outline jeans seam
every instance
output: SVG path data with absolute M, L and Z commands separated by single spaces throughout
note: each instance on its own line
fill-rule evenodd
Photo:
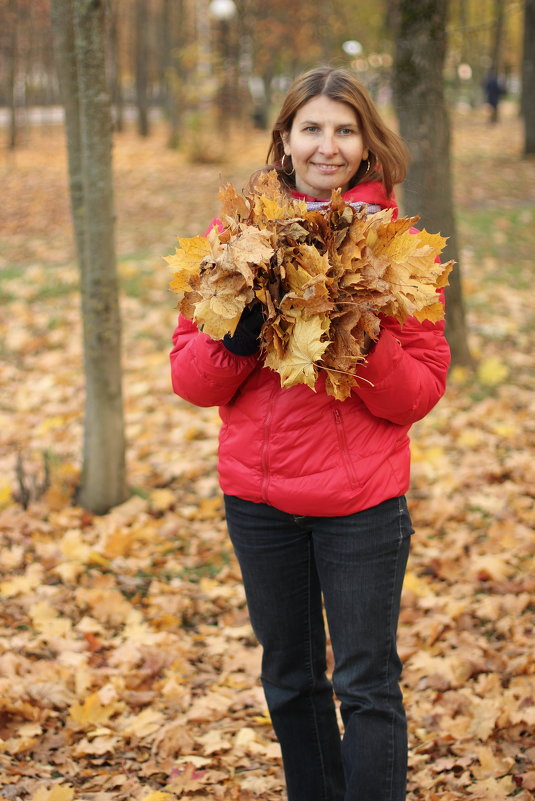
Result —
M 308 667 L 311 679 L 313 689 L 315 678 L 312 663 L 312 631 L 311 608 L 311 575 L 313 554 L 312 553 L 312 542 L 309 540 L 308 549 L 307 603 L 308 629 Z M 326 776 L 320 735 L 313 695 L 312 692 L 309 697 L 318 751 L 323 784 L 323 793 L 325 801 L 328 801 L 327 797 Z
M 392 648 L 392 638 L 391 634 L 394 597 L 398 567 L 400 549 L 403 541 L 402 518 L 403 514 L 402 501 L 401 496 L 398 500 L 399 517 L 398 518 L 399 534 L 391 589 L 387 623 L 388 641 L 386 664 L 386 681 L 388 696 L 390 695 L 391 681 L 389 674 L 388 667 L 391 660 Z M 395 714 L 393 710 L 391 712 L 390 735 L 389 750 L 388 754 L 389 762 L 389 770 L 386 776 L 386 792 L 385 801 L 389 801 L 392 797 L 393 785 L 393 775 L 395 760 L 395 756 L 394 752 L 395 746 Z

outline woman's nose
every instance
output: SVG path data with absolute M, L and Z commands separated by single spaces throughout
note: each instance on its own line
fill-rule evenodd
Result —
M 320 152 L 329 155 L 334 154 L 337 150 L 336 138 L 333 133 L 326 131 L 323 134 L 320 145 Z

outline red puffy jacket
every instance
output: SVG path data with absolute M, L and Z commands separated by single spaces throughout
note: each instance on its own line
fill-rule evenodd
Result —
M 258 356 L 237 356 L 199 330 L 191 321 L 181 318 L 173 336 L 173 348 L 170 356 L 174 392 L 197 406 L 219 406 L 222 423 L 219 442 L 219 474 L 222 491 L 246 500 L 266 503 L 291 514 L 317 516 L 336 516 L 354 513 L 406 492 L 409 484 L 410 456 L 408 433 L 410 426 L 429 412 L 444 393 L 450 354 L 442 323 L 419 322 L 410 317 L 402 327 L 393 318 L 382 318 L 380 339 L 356 373 L 363 379 L 343 403 L 326 394 L 321 371 L 314 391 L 304 385 L 281 388 L 279 374 L 263 366 Z M 379 181 L 361 185 L 343 195 L 347 201 L 361 200 L 395 208 L 394 200 L 387 198 Z

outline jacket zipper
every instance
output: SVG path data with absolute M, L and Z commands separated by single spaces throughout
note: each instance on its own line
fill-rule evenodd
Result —
M 274 386 L 271 392 L 269 400 L 269 404 L 264 427 L 264 435 L 262 453 L 262 470 L 263 476 L 261 492 L 263 503 L 269 503 L 267 495 L 270 474 L 269 471 L 269 451 L 270 433 L 272 416 L 274 403 L 273 403 L 275 395 L 278 391 L 278 387 Z
M 334 408 L 333 412 L 338 438 L 339 445 L 342 455 L 343 460 L 350 483 L 353 488 L 357 487 L 356 477 L 351 459 L 344 425 L 341 413 L 338 408 Z

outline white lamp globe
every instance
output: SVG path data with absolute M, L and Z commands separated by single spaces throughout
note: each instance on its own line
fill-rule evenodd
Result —
M 236 13 L 236 6 L 233 0 L 212 0 L 209 7 L 209 12 L 215 19 L 223 21 L 231 19 Z

